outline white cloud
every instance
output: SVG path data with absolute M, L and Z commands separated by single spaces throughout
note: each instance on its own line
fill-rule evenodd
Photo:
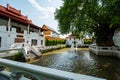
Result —
M 47 0 L 50 2 L 51 2 L 51 0 Z
M 28 0 L 31 4 L 31 5 L 37 9 L 39 11 L 41 11 L 39 12 L 43 15 L 38 18 L 42 19 L 46 19 L 49 18 L 50 14 L 53 14 L 55 12 L 55 8 L 53 7 L 42 7 L 39 3 L 38 4 L 36 0 Z M 48 1 L 50 2 L 51 0 Z

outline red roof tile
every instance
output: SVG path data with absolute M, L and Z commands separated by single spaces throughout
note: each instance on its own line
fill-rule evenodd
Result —
M 7 3 L 7 7 L 4 7 L 0 5 L 0 16 L 4 17 L 11 18 L 11 19 L 24 24 L 29 25 L 35 28 L 39 28 L 38 29 L 41 27 L 34 25 L 36 24 L 31 23 L 33 22 L 27 18 L 27 16 L 22 15 L 20 10 L 18 10 L 12 7 L 8 4 Z

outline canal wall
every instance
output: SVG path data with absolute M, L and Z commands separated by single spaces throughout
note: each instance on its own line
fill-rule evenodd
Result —
M 49 46 L 39 47 L 35 47 L 35 49 L 33 51 L 37 50 L 38 51 L 37 55 L 38 53 L 37 57 L 36 54 L 30 51 L 26 52 L 28 53 L 23 53 L 24 51 L 22 52 L 22 50 L 22 48 L 16 49 L 0 50 L 0 58 L 5 57 L 3 58 L 13 59 L 14 56 L 19 52 L 21 52 L 24 54 L 23 55 L 26 61 L 31 60 L 32 60 L 39 57 L 40 56 L 42 56 L 40 55 L 46 53 L 44 52 L 49 52 L 55 50 L 61 49 L 67 46 L 65 45 L 58 45 L 54 46 Z M 30 47 L 31 51 L 33 48 Z M 26 57 L 27 55 L 27 59 Z M 21 59 L 23 59 L 22 57 Z
M 92 53 L 93 53 L 97 55 L 110 56 L 116 57 L 120 59 L 120 47 L 114 47 L 116 46 L 108 47 L 102 47 L 94 45 L 90 45 L 89 47 L 89 51 Z

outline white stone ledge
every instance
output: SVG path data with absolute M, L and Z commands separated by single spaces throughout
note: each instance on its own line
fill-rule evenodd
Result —
M 14 61 L 10 60 L 8 60 L 0 58 L 0 65 L 2 66 L 9 67 L 13 73 L 14 71 L 17 72 L 25 72 L 30 74 L 35 77 L 39 80 L 105 80 L 105 79 L 93 77 L 91 76 L 83 75 L 69 72 L 58 70 L 53 69 L 39 66 L 28 64 Z
M 95 53 L 97 55 L 111 56 L 112 56 L 116 57 L 120 59 L 120 48 L 118 47 L 101 47 L 92 45 L 90 46 L 89 47 L 90 52 Z

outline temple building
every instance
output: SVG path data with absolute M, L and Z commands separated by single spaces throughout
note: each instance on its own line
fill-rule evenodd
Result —
M 41 47 L 39 46 L 44 46 L 44 29 L 43 29 L 38 26 L 34 24 L 33 24 L 31 20 L 29 20 L 27 16 L 22 15 L 20 10 L 17 10 L 9 5 L 8 3 L 7 6 L 8 7 L 4 7 L 0 5 L 0 50 L 5 50 L 9 48 L 9 46 L 13 45 L 14 44 L 18 44 L 20 48 L 21 44 L 26 43 L 30 44 L 31 45 L 37 46 Z
M 43 29 L 45 30 L 44 35 L 45 35 L 45 39 L 53 40 L 57 40 L 60 39 L 59 36 L 61 34 L 58 33 L 52 28 L 46 25 L 43 25 L 42 28 Z

